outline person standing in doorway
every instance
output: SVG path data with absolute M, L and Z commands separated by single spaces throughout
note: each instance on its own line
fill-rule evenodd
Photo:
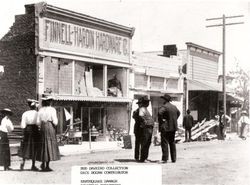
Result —
M 147 96 L 140 97 L 137 103 L 139 106 L 139 117 L 138 117 L 141 134 L 140 137 L 140 142 L 141 146 L 140 153 L 140 158 L 139 162 L 148 162 L 149 149 L 151 144 L 153 129 L 154 125 L 154 121 L 152 117 L 147 108 L 149 105 L 150 100 L 149 100 Z
M 176 158 L 177 154 L 176 153 L 175 134 L 178 129 L 178 127 L 177 120 L 180 115 L 180 112 L 175 105 L 171 104 L 172 98 L 167 94 L 163 94 L 165 95 L 160 97 L 164 100 L 164 103 L 162 107 L 160 107 L 158 114 L 159 127 L 159 131 L 161 134 L 161 141 L 162 155 L 162 159 L 159 163 L 167 163 L 168 157 L 169 156 L 168 149 L 168 144 L 170 148 L 170 154 L 172 163 L 176 162 Z
M 11 170 L 10 166 L 11 164 L 10 146 L 9 145 L 8 133 L 14 130 L 14 127 L 11 120 L 10 121 L 10 116 L 14 114 L 12 112 L 10 109 L 6 108 L 2 110 L 1 111 L 2 116 L 3 114 L 3 119 L 1 120 L 0 131 L 0 166 L 4 166 L 4 170 Z
M 21 128 L 24 129 L 24 135 L 22 144 L 20 157 L 24 158 L 23 159 L 22 163 L 20 165 L 20 170 L 23 170 L 24 168 L 26 158 L 27 159 L 32 159 L 32 163 L 31 170 L 34 171 L 38 171 L 38 169 L 35 165 L 36 158 L 39 146 L 39 138 L 40 140 L 39 134 L 40 136 L 37 123 L 37 113 L 36 109 L 38 106 L 38 101 L 31 99 L 27 99 L 28 106 L 31 109 L 23 113 L 21 123 Z
M 238 124 L 240 128 L 240 133 L 239 137 L 243 139 L 244 140 L 246 140 L 246 135 L 247 131 L 246 126 L 250 124 L 250 119 L 248 118 L 246 110 L 244 110 L 241 112 L 241 116 L 238 122 Z
M 47 97 L 43 97 L 42 100 L 42 107 L 38 112 L 37 121 L 40 126 L 41 142 L 40 150 L 38 159 L 42 161 L 41 167 L 42 171 L 52 171 L 52 170 L 49 166 L 50 161 L 53 161 L 60 160 L 60 155 L 59 148 L 57 142 L 56 136 L 56 132 L 55 128 L 58 123 L 57 113 L 55 108 L 51 106 L 53 98 L 49 96 Z
M 191 128 L 192 130 L 194 120 L 192 115 L 190 115 L 190 111 L 188 108 L 187 113 L 184 117 L 183 120 L 183 127 L 185 130 L 185 142 L 190 142 L 192 140 L 191 137 Z

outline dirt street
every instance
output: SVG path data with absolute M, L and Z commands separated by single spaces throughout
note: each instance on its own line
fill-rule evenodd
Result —
M 224 141 L 218 141 L 218 140 L 199 142 L 183 143 L 177 144 L 177 163 L 158 164 L 162 166 L 162 176 L 163 184 L 202 184 L 221 185 L 225 184 L 242 185 L 250 184 L 250 139 L 244 141 L 236 138 Z M 60 161 L 51 162 L 51 168 L 55 170 L 52 172 L 34 172 L 29 170 L 32 162 L 28 161 L 23 172 L 19 171 L 20 158 L 16 156 L 12 157 L 12 171 L 3 171 L 0 167 L 0 184 L 71 184 L 71 166 L 76 165 L 101 164 L 124 164 L 129 165 L 133 164 L 142 165 L 141 163 L 136 163 L 133 159 L 133 150 L 120 150 L 113 152 L 99 152 L 87 154 L 82 154 L 62 157 Z M 161 157 L 161 147 L 152 145 L 150 149 L 149 159 L 153 162 L 144 164 L 146 167 L 152 164 L 156 164 Z M 41 163 L 36 163 L 38 167 Z

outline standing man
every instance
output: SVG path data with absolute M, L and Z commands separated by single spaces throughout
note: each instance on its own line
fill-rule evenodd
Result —
M 148 106 L 150 101 L 147 96 L 144 96 L 139 99 L 137 103 L 139 106 L 139 113 L 138 120 L 140 129 L 138 130 L 141 132 L 140 135 L 140 146 L 141 144 L 140 151 L 140 158 L 139 162 L 144 162 L 148 160 L 149 148 L 151 143 L 153 130 L 154 125 L 154 121 L 151 115 L 147 109 Z
M 188 114 L 184 116 L 183 121 L 183 127 L 185 130 L 185 142 L 190 142 L 191 140 L 191 129 L 193 125 L 193 117 L 194 116 L 190 115 L 190 111 L 188 108 L 187 113 Z
M 139 108 L 141 107 L 141 103 L 137 102 L 138 106 L 138 108 L 133 112 L 133 116 L 132 116 L 135 121 L 134 128 L 135 142 L 135 146 L 134 157 L 136 161 L 139 161 L 140 157 L 141 143 L 142 129 L 140 125 L 139 112 Z
M 161 163 L 166 163 L 168 159 L 168 144 L 170 148 L 170 154 L 172 163 L 176 162 L 176 149 L 175 138 L 175 134 L 178 129 L 177 120 L 180 115 L 180 112 L 175 105 L 171 104 L 172 98 L 167 94 L 163 94 L 165 95 L 160 97 L 165 100 L 163 105 L 159 110 L 158 116 L 159 126 L 159 131 L 161 134 L 161 141 L 162 155 L 162 159 Z
M 220 140 L 224 140 L 226 136 L 226 129 L 224 129 L 228 126 L 227 125 L 231 120 L 231 118 L 229 116 L 225 115 L 223 110 L 220 110 L 219 115 L 219 138 Z M 224 116 L 225 118 L 225 125 L 224 122 Z
M 245 110 L 244 109 L 241 113 L 241 116 L 238 122 L 238 124 L 240 128 L 240 133 L 239 137 L 243 139 L 244 140 L 246 140 L 247 128 L 246 128 L 249 124 L 250 126 L 250 120 L 247 115 L 247 111 Z

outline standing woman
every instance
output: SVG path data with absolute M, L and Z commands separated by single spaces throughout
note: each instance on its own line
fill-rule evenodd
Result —
M 42 171 L 52 171 L 52 170 L 49 166 L 50 161 L 53 161 L 60 160 L 60 155 L 56 137 L 56 132 L 55 128 L 58 123 L 58 117 L 57 119 L 56 109 L 51 106 L 53 98 L 51 97 L 46 97 L 42 98 L 42 107 L 38 112 L 38 114 L 37 121 L 40 126 L 41 142 L 39 154 L 39 158 L 42 162 L 41 167 Z
M 6 135 L 14 129 L 13 125 L 9 117 L 13 114 L 11 110 L 6 108 L 2 110 L 1 109 L 2 116 L 3 114 L 3 119 L 1 120 L 0 131 L 0 166 L 4 166 L 4 170 L 11 170 L 10 166 L 9 168 L 11 162 L 10 157 L 10 151 L 8 135 Z
M 23 158 L 23 162 L 20 165 L 20 170 L 23 170 L 25 164 L 25 160 L 28 159 L 32 159 L 32 165 L 31 170 L 36 171 L 38 171 L 38 169 L 35 165 L 36 158 L 39 145 L 39 132 L 37 122 L 37 113 L 36 109 L 38 105 L 38 101 L 30 99 L 27 99 L 28 104 L 30 108 L 31 109 L 23 113 L 21 123 L 21 128 L 24 129 L 24 133 L 23 144 L 21 150 L 21 157 Z

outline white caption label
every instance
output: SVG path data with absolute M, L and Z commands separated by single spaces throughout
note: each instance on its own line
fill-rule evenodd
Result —
M 78 185 L 162 185 L 162 169 L 161 165 L 90 165 L 88 166 L 73 166 L 72 169 L 71 180 L 71 184 Z

